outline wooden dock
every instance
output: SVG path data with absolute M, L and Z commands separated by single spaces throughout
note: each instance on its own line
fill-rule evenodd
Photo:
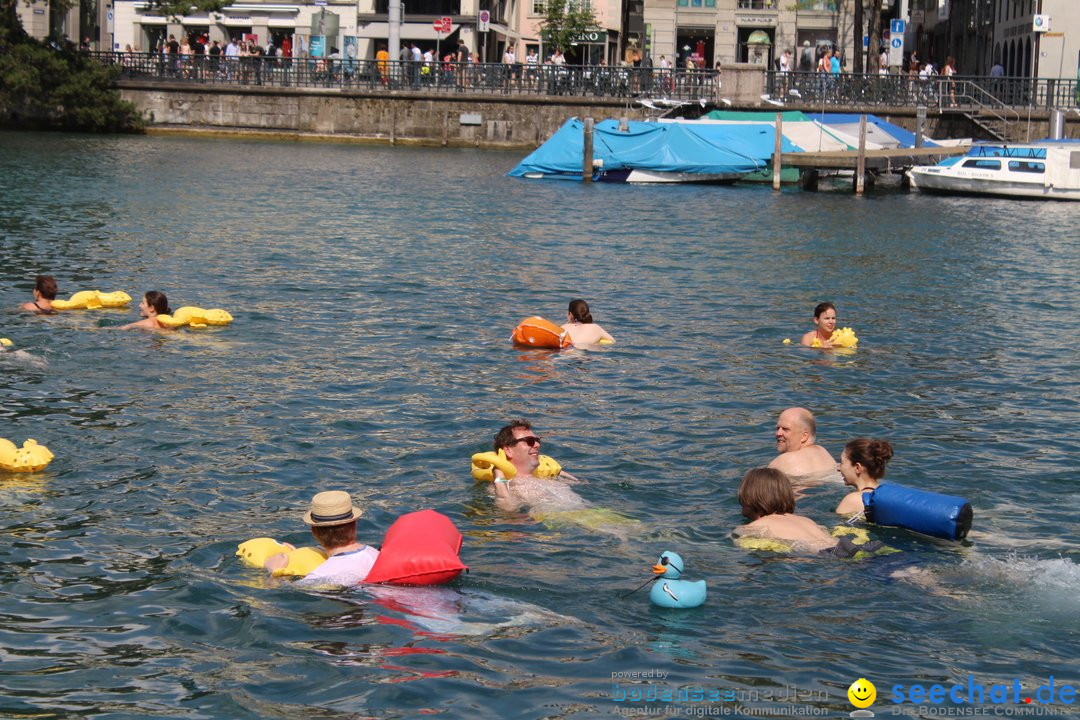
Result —
M 919 165 L 930 165 L 935 164 L 948 157 L 965 154 L 970 146 L 949 147 L 895 148 L 864 150 L 865 170 L 893 171 Z M 845 151 L 789 152 L 780 154 L 783 167 L 795 167 L 799 169 L 834 170 L 856 170 L 860 153 L 857 149 Z
M 933 165 L 948 157 L 967 154 L 969 146 L 866 149 L 866 115 L 860 117 L 859 147 L 855 150 L 836 150 L 812 152 L 781 152 L 782 114 L 778 113 L 776 121 L 776 145 L 773 157 L 773 187 L 778 191 L 780 187 L 780 174 L 783 167 L 794 167 L 800 170 L 800 184 L 804 190 L 816 190 L 820 171 L 854 171 L 853 190 L 861 195 L 866 184 L 871 184 L 878 173 L 902 173 L 915 165 Z

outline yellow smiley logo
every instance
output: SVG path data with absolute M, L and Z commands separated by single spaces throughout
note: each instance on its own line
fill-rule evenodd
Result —
M 852 705 L 857 708 L 866 708 L 873 704 L 876 698 L 876 688 L 872 683 L 864 678 L 860 678 L 848 688 L 848 698 Z

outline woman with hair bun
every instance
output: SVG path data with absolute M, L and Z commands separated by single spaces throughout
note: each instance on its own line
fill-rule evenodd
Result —
M 864 511 L 862 496 L 864 491 L 876 489 L 885 474 L 886 465 L 893 455 L 892 447 L 887 441 L 864 438 L 858 438 L 846 444 L 838 468 L 846 485 L 854 487 L 855 491 L 847 495 L 835 509 L 838 514 L 852 515 Z
M 33 291 L 34 301 L 25 303 L 20 306 L 22 310 L 28 310 L 39 315 L 55 315 L 57 311 L 52 307 L 52 301 L 56 298 L 58 290 L 56 281 L 54 277 L 45 275 L 37 275 L 35 281 L 35 286 Z
M 613 344 L 615 339 L 599 325 L 594 322 L 587 303 L 584 299 L 574 299 L 569 304 L 567 316 L 568 322 L 562 326 L 574 346 L 599 344 L 602 340 Z
M 168 330 L 159 321 L 157 316 L 171 314 L 166 295 L 159 291 L 147 291 L 139 307 L 143 319 L 120 327 L 122 329 Z

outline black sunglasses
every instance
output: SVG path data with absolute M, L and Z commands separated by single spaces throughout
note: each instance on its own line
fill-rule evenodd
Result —
M 541 438 L 533 435 L 523 437 L 514 439 L 509 445 L 512 446 L 524 442 L 530 447 L 535 447 L 541 445 Z
M 669 563 L 669 558 L 666 556 L 660 558 L 659 564 L 666 567 L 670 565 L 673 568 L 677 571 L 681 573 L 682 569 L 675 564 L 673 562 Z

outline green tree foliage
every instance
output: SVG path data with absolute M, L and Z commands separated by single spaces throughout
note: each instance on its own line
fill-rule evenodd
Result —
M 144 121 L 133 104 L 122 100 L 113 85 L 119 69 L 90 59 L 71 45 L 55 48 L 27 36 L 7 0 L 1 0 L 4 6 L 0 8 L 0 124 L 24 128 L 49 128 L 95 132 L 139 131 L 144 127 Z
M 234 0 L 148 0 L 148 7 L 160 14 L 172 18 L 178 18 L 201 12 L 219 12 Z
M 544 18 L 540 25 L 544 42 L 553 49 L 558 48 L 565 52 L 575 38 L 597 28 L 597 21 L 591 4 L 580 0 L 544 0 Z

